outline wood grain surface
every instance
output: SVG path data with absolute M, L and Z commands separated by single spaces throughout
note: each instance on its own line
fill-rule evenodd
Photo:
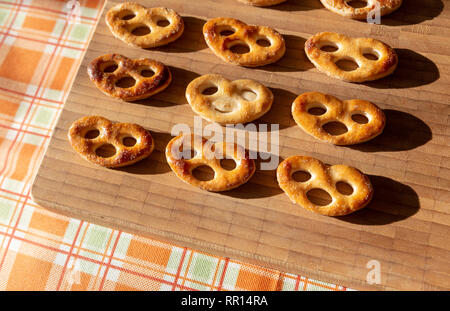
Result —
M 280 5 L 268 8 L 249 7 L 234 0 L 213 1 L 139 0 L 144 6 L 167 6 L 181 13 L 185 22 L 185 32 L 180 39 L 164 47 L 148 50 L 131 47 L 113 37 L 104 20 L 105 12 L 119 1 L 108 1 L 55 129 L 32 188 L 33 199 L 42 206 L 63 214 L 213 253 L 359 289 L 410 289 L 415 290 L 450 289 L 450 105 L 450 13 L 448 0 L 406 0 L 398 11 L 382 19 L 382 25 L 347 19 L 326 10 L 318 0 L 290 0 Z M 317 215 L 291 203 L 276 183 L 275 170 L 257 171 L 248 183 L 234 190 L 222 193 L 208 193 L 179 180 L 166 163 L 164 151 L 174 124 L 185 123 L 193 127 L 194 115 L 184 96 L 186 85 L 195 78 L 206 73 L 218 73 L 230 79 L 250 78 L 271 87 L 275 97 L 272 109 L 255 123 L 280 124 L 279 136 L 280 160 L 292 155 L 310 155 L 326 163 L 351 165 L 369 175 L 375 190 L 373 201 L 367 208 L 348 216 L 333 218 Z M 371 101 L 386 111 L 387 126 L 383 134 L 369 142 L 351 147 L 338 147 L 316 140 L 297 127 L 290 114 L 291 104 L 296 96 L 307 91 L 317 91 L 331 94 L 344 100 L 355 98 Z M 336 31 L 355 37 L 374 37 L 394 47 L 399 55 L 399 67 L 392 76 L 374 82 L 355 84 L 338 81 L 321 73 L 308 61 L 304 52 L 304 42 L 311 35 L 321 31 Z M 138 123 L 150 130 L 156 142 L 156 149 L 149 158 L 129 167 L 114 170 L 98 167 L 82 159 L 71 147 L 66 134 L 72 122 L 85 115 L 101 115 L 113 121 Z M 253 69 L 234 66 L 223 62 L 207 48 L 202 35 L 202 27 L 206 20 L 220 16 L 237 18 L 249 24 L 263 24 L 274 28 L 284 35 L 287 47 L 286 55 L 275 64 Z M 115 52 L 131 58 L 149 57 L 170 65 L 174 80 L 165 91 L 148 99 L 130 103 L 112 99 L 101 93 L 88 78 L 86 67 L 97 56 Z M 369 260 L 379 260 L 381 271 L 381 284 L 368 284 L 366 280 Z

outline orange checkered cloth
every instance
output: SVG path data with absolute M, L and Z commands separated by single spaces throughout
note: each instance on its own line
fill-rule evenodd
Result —
M 0 290 L 346 290 L 346 288 L 233 260 L 138 236 L 55 214 L 37 206 L 30 198 L 30 182 L 37 168 L 69 89 L 100 15 L 104 4 L 102 0 L 59 0 L 0 0 Z

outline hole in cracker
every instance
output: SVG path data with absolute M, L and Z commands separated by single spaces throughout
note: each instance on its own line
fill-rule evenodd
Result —
M 336 183 L 336 188 L 338 191 L 340 193 L 344 195 L 350 195 L 354 192 L 353 187 L 349 184 L 345 182 L 341 181 L 340 181 Z
M 323 125 L 322 128 L 329 134 L 334 136 L 338 136 L 346 133 L 348 130 L 345 124 L 342 123 L 337 121 L 333 121 Z
M 332 201 L 332 197 L 324 190 L 319 188 L 316 188 L 309 190 L 306 195 L 309 201 L 314 204 L 316 205 L 323 206 L 329 205 Z
M 368 5 L 368 1 L 366 0 L 353 0 L 349 1 L 346 1 L 347 4 L 353 8 L 364 8 Z
M 104 67 L 103 72 L 107 73 L 111 73 L 116 71 L 118 67 L 119 66 L 115 63 L 111 63 L 113 64 L 107 64 L 105 68 Z
M 140 75 L 144 77 L 151 77 L 156 74 L 155 73 L 153 70 L 149 69 L 143 69 L 140 71 Z
M 336 46 L 331 44 L 327 44 L 323 46 L 319 49 L 322 51 L 327 52 L 336 52 L 339 48 Z
M 137 36 L 143 36 L 149 34 L 151 31 L 149 27 L 145 25 L 140 25 L 136 27 L 130 32 L 134 35 Z
M 223 36 L 229 36 L 235 33 L 235 31 L 231 30 L 224 30 L 220 32 L 220 35 Z
M 130 76 L 125 76 L 117 81 L 115 85 L 120 88 L 129 88 L 134 86 L 136 82 L 136 80 Z
M 122 144 L 127 147 L 131 147 L 135 145 L 136 145 L 137 141 L 134 137 L 129 136 L 125 136 L 127 137 L 122 138 Z
M 123 17 L 122 16 L 122 20 L 129 20 L 133 19 L 136 15 L 132 13 L 132 14 L 127 15 Z
M 361 114 L 353 114 L 351 118 L 353 118 L 351 119 L 357 123 L 362 124 L 367 124 L 369 121 L 367 117 L 365 115 Z
M 215 173 L 213 169 L 210 166 L 206 165 L 202 165 L 197 167 L 192 171 L 192 173 L 193 177 L 201 181 L 209 181 L 214 179 Z
M 120 17 L 119 18 L 123 20 L 130 20 L 134 18 L 136 16 L 134 12 L 130 10 L 125 10 L 120 13 Z
M 363 55 L 366 59 L 370 60 L 375 61 L 379 59 L 379 56 L 377 55 L 373 52 L 366 52 L 368 53 L 364 53 Z
M 220 164 L 223 169 L 230 171 L 235 169 L 237 165 L 234 159 L 225 158 L 225 159 L 220 160 Z
M 336 66 L 340 69 L 344 71 L 353 71 L 359 68 L 359 66 L 354 60 L 348 59 L 342 59 L 336 62 Z
M 253 91 L 249 89 L 244 89 L 240 92 L 240 96 L 246 100 L 247 101 L 253 101 L 257 98 L 257 94 Z
M 259 39 L 255 42 L 260 46 L 265 47 L 267 47 L 271 46 L 271 42 L 267 39 L 263 38 L 264 39 Z
M 103 158 L 109 158 L 115 155 L 116 154 L 116 150 L 114 146 L 111 144 L 106 144 L 102 145 L 98 148 L 95 151 L 96 155 Z
M 228 26 L 224 25 L 226 26 L 221 26 L 219 30 L 218 30 L 220 35 L 223 36 L 229 36 L 235 33 L 235 31 L 232 27 Z
M 312 107 L 308 109 L 307 112 L 312 115 L 319 116 L 325 114 L 327 111 L 327 109 L 323 107 Z
M 242 42 L 240 42 L 229 46 L 229 48 L 232 53 L 239 54 L 246 54 L 250 52 L 250 48 L 249 47 L 246 43 Z
M 170 22 L 166 19 L 163 18 L 157 21 L 157 25 L 160 27 L 166 27 L 170 25 Z
M 218 93 L 218 88 L 214 86 L 213 87 L 209 87 L 205 89 L 201 92 L 204 95 L 212 95 L 216 93 L 217 91 Z
M 91 129 L 93 130 L 89 130 L 85 135 L 84 138 L 87 139 L 93 139 L 97 138 L 100 134 L 100 131 L 97 129 Z
M 299 170 L 301 171 L 297 171 L 292 174 L 292 179 L 296 181 L 297 182 L 305 182 L 311 179 L 311 174 L 309 172 L 303 171 Z

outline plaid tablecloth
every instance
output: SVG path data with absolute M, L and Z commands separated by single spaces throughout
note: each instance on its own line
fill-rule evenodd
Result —
M 50 137 L 51 133 L 104 5 L 102 0 L 67 1 L 47 0 L 0 0 L 0 290 L 346 290 L 346 288 L 229 259 L 138 236 L 55 214 L 37 206 L 30 198 L 30 184 Z

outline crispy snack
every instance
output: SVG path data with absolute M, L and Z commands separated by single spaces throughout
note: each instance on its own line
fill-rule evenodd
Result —
M 130 165 L 147 157 L 151 154 L 154 148 L 154 142 L 150 133 L 145 129 L 137 124 L 125 123 L 112 123 L 106 118 L 99 116 L 86 116 L 74 122 L 69 129 L 68 138 L 73 148 L 84 158 L 89 161 L 102 166 L 114 168 Z
M 270 6 L 274 5 L 279 4 L 286 1 L 287 0 L 238 0 L 238 1 L 249 5 L 265 7 L 263 6 Z
M 186 90 L 186 97 L 194 112 L 200 115 L 208 121 L 215 122 L 222 124 L 229 124 L 246 123 L 254 120 L 260 117 L 270 109 L 273 101 L 273 95 L 271 91 L 263 85 L 253 80 L 239 80 L 231 81 L 219 75 L 213 74 L 208 74 L 199 77 L 190 82 Z M 212 89 L 217 91 L 211 94 L 207 91 Z
M 145 58 L 133 60 L 118 54 L 108 54 L 96 58 L 88 65 L 88 75 L 97 88 L 107 95 L 127 101 L 132 101 L 146 98 L 162 91 L 170 84 L 172 77 L 169 68 L 162 63 L 157 61 Z M 134 81 L 134 85 L 129 84 L 121 85 L 126 80 Z
M 210 20 L 203 26 L 203 34 L 207 44 L 216 55 L 225 61 L 234 64 L 249 67 L 254 67 L 261 66 L 278 61 L 285 54 L 285 43 L 281 34 L 271 28 L 264 26 L 250 26 L 236 19 L 219 17 Z M 236 46 L 247 47 L 249 51 L 233 51 Z
M 371 184 L 369 178 L 353 167 L 342 165 L 329 166 L 314 158 L 305 156 L 293 156 L 284 160 L 277 168 L 277 177 L 279 185 L 284 192 L 288 195 L 292 202 L 300 205 L 304 208 L 317 213 L 328 216 L 340 216 L 349 214 L 358 210 L 366 206 L 370 201 L 373 195 L 373 189 Z M 320 189 L 325 191 L 331 196 L 332 200 L 328 205 L 322 205 L 316 204 L 310 201 L 308 192 L 314 189 Z M 336 184 L 340 182 L 344 182 L 350 185 L 354 191 L 350 194 L 343 194 L 338 191 Z M 310 174 L 310 179 L 302 182 L 294 180 L 292 175 L 299 170 Z
M 317 138 L 331 143 L 337 145 L 349 145 L 361 143 L 372 139 L 382 133 L 386 122 L 386 118 L 382 110 L 370 102 L 356 99 L 342 101 L 333 96 L 317 92 L 308 92 L 298 96 L 292 104 L 292 114 L 297 124 L 307 133 Z M 339 122 L 345 125 L 348 131 L 340 135 L 333 135 L 325 130 L 323 126 L 331 122 Z M 356 123 L 357 116 L 361 117 L 361 115 L 367 119 Z M 318 109 L 319 113 L 314 113 L 314 108 Z
M 166 8 L 147 8 L 139 4 L 131 2 L 126 2 L 117 5 L 110 9 L 106 15 L 106 22 L 114 36 L 131 45 L 142 48 L 150 48 L 165 45 L 179 38 L 182 34 L 184 30 L 184 23 L 182 18 L 174 10 Z
M 367 4 L 365 7 L 357 8 L 351 6 L 348 0 L 321 0 L 322 4 L 328 9 L 333 12 L 341 15 L 347 17 L 355 19 L 366 19 L 369 13 L 375 9 L 378 4 L 380 11 L 380 16 L 386 15 L 391 13 L 399 8 L 402 4 L 402 0 L 366 0 Z
M 242 147 L 233 143 L 219 142 L 216 143 L 208 141 L 203 137 L 192 135 L 179 135 L 171 140 L 166 147 L 166 158 L 171 168 L 180 179 L 190 184 L 205 190 L 214 192 L 225 191 L 238 187 L 246 182 L 251 178 L 255 171 L 255 165 L 254 160 L 249 158 L 248 152 Z M 214 178 L 210 180 L 200 180 L 193 176 L 193 171 L 197 168 L 205 165 L 214 170 Z M 237 166 L 232 170 L 228 170 L 222 167 L 220 159 L 233 159 Z M 195 151 L 194 157 L 190 156 L 192 151 Z
M 374 80 L 382 78 L 392 73 L 398 65 L 398 58 L 394 49 L 382 42 L 371 38 L 353 38 L 340 34 L 329 32 L 323 32 L 314 35 L 307 40 L 305 44 L 305 50 L 308 57 L 318 70 L 327 74 L 328 76 L 350 82 L 361 82 Z M 336 64 L 342 61 L 354 61 L 358 66 L 358 68 L 351 70 L 342 69 Z M 334 47 L 336 51 L 325 51 L 330 47 Z

